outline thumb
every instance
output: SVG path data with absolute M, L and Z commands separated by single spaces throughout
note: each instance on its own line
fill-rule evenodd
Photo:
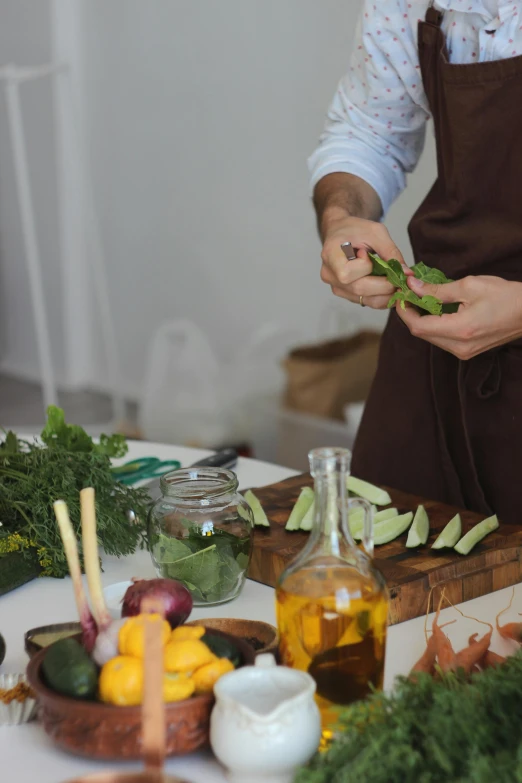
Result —
M 428 295 L 436 297 L 445 303 L 462 303 L 464 298 L 461 281 L 441 284 L 428 284 L 412 276 L 408 276 L 407 280 L 409 288 L 420 297 Z

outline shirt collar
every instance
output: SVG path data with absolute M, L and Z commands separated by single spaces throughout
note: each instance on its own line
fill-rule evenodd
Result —
M 492 16 L 491 8 L 487 6 L 492 4 L 481 0 L 457 0 L 435 0 L 434 6 L 439 10 L 446 11 L 457 11 L 463 13 L 479 14 L 488 21 L 496 17 L 494 12 Z M 498 4 L 500 13 L 501 7 L 506 5 L 506 0 L 499 0 Z

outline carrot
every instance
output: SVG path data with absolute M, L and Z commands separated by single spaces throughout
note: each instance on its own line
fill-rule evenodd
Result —
M 503 638 L 513 640 L 518 643 L 522 643 L 522 622 L 516 622 L 508 623 L 502 626 L 499 625 L 499 618 L 503 613 L 511 608 L 515 592 L 513 587 L 512 597 L 507 607 L 499 612 L 496 618 L 496 627 L 498 632 Z
M 488 668 L 495 667 L 505 662 L 506 658 L 488 649 L 478 663 L 482 670 Z M 477 633 L 470 635 L 468 642 L 470 646 L 477 644 L 476 639 L 478 635 Z
M 436 615 L 433 621 L 432 630 L 437 652 L 437 661 L 442 672 L 455 671 L 457 667 L 457 659 L 451 643 L 449 639 L 438 624 L 442 601 L 444 597 L 444 590 L 439 603 Z
M 496 667 L 500 665 L 506 661 L 506 658 L 490 650 L 488 650 L 482 659 L 480 664 L 483 669 Z
M 414 673 L 422 672 L 431 674 L 434 670 L 434 666 L 437 652 L 436 641 L 435 635 L 432 635 L 429 639 L 425 650 L 423 654 L 411 669 L 410 676 Z
M 480 662 L 488 650 L 491 640 L 493 629 L 491 625 L 491 630 L 483 636 L 480 640 L 476 640 L 477 634 L 474 634 L 470 637 L 468 646 L 459 651 L 456 656 L 457 668 L 462 668 L 467 673 L 473 671 L 475 666 Z

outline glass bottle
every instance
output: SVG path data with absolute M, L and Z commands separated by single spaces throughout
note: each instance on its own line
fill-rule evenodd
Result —
M 238 480 L 234 473 L 221 467 L 194 467 L 172 471 L 161 477 L 160 484 L 162 496 L 151 509 L 149 516 L 149 543 L 152 559 L 158 576 L 175 579 L 184 583 L 191 593 L 195 606 L 214 605 L 229 601 L 238 596 L 244 585 L 251 555 L 254 529 L 252 511 L 238 491 Z
M 347 499 L 347 484 L 352 454 L 346 449 L 324 448 L 311 451 L 309 457 L 312 474 L 315 480 L 315 516 L 309 540 L 298 556 L 280 576 L 276 589 L 276 606 L 282 664 L 311 673 L 317 684 L 316 699 L 321 712 L 323 729 L 322 746 L 326 746 L 331 738 L 340 707 L 365 697 L 372 687 L 382 689 L 383 680 L 388 608 L 388 595 L 383 576 L 373 567 L 373 516 L 370 504 L 360 499 Z M 363 540 L 364 550 L 355 545 L 348 524 L 348 514 L 353 508 L 363 506 L 365 519 Z

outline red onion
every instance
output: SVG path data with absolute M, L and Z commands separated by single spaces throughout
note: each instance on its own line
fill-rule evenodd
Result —
M 160 601 L 163 606 L 163 614 L 173 629 L 184 623 L 191 613 L 193 602 L 189 591 L 182 583 L 172 579 L 153 579 L 149 580 L 133 578 L 133 584 L 127 589 L 122 602 L 122 617 L 129 617 L 138 615 L 141 611 L 142 602 L 145 597 L 152 597 Z

